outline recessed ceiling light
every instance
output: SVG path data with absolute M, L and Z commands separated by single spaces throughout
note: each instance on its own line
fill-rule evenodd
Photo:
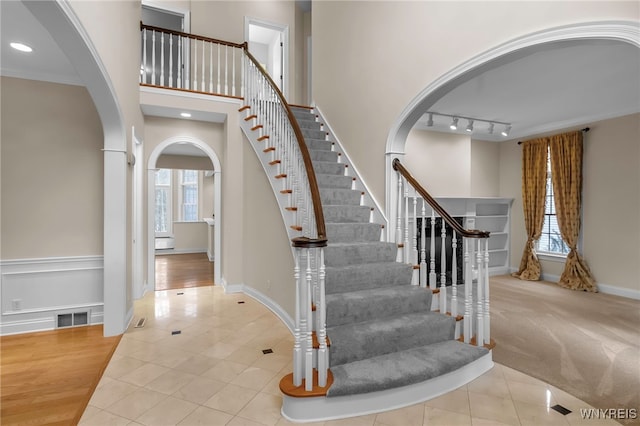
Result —
M 19 51 L 28 53 L 33 51 L 33 49 L 29 46 L 25 44 L 18 42 L 11 42 L 10 45 L 13 48 Z
M 190 118 L 191 116 L 191 114 L 186 112 L 182 112 L 180 115 L 185 118 Z

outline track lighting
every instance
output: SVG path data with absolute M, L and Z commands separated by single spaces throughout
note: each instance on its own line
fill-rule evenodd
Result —
M 427 120 L 427 125 L 428 127 L 432 127 L 433 125 L 433 113 L 429 113 L 428 122 Z
M 459 115 L 444 114 L 432 111 L 426 111 L 423 119 L 421 120 L 422 126 L 439 130 L 445 126 L 446 121 L 440 118 L 447 118 L 451 119 L 449 126 L 450 131 L 459 131 L 458 126 L 458 121 L 462 119 L 467 121 L 467 125 L 464 129 L 466 133 L 471 133 L 481 139 L 483 134 L 488 135 L 494 135 L 495 125 L 504 126 L 504 130 L 501 132 L 502 136 L 508 136 L 511 130 L 511 124 L 509 123 L 493 120 L 489 120 L 478 118 Z M 481 123 L 480 127 L 475 126 L 477 123 Z M 486 122 L 487 127 L 483 126 Z

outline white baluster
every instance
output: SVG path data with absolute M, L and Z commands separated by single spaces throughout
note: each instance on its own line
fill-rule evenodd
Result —
M 293 382 L 294 386 L 299 386 L 302 384 L 303 364 L 301 341 L 301 332 L 302 328 L 301 311 L 303 291 L 303 284 L 300 273 L 300 263 L 301 249 L 295 249 L 294 280 L 296 285 L 295 306 L 295 320 L 294 337 L 293 360 Z
M 236 62 L 235 57 L 236 48 L 232 48 L 232 96 L 235 96 L 236 90 L 236 83 L 235 74 L 236 74 L 235 70 L 236 66 L 235 67 Z
M 452 278 L 452 286 L 451 290 L 452 294 L 451 303 L 451 314 L 453 318 L 456 318 L 455 336 L 456 340 L 460 334 L 460 328 L 458 320 L 457 322 L 458 309 L 457 286 L 457 242 L 456 233 L 455 229 L 452 229 L 452 270 L 451 274 Z
M 177 86 L 178 88 L 182 88 L 182 72 L 184 64 L 184 63 L 182 55 L 182 47 L 183 41 L 181 36 L 178 36 L 178 51 L 177 56 L 178 60 L 177 73 Z
M 152 85 L 156 85 L 156 75 L 155 68 L 156 70 L 155 63 L 155 56 L 156 34 L 155 30 L 152 30 Z
M 422 201 L 421 228 L 421 251 L 420 274 L 420 283 L 421 287 L 426 288 L 427 286 L 427 275 L 426 252 L 426 224 L 427 220 L 426 213 L 426 203 L 424 199 Z
M 489 239 L 485 237 L 484 262 L 484 329 L 484 344 L 490 344 L 490 293 L 489 270 Z
M 404 210 L 405 214 L 404 219 L 404 238 L 403 245 L 404 243 L 403 252 L 403 263 L 410 263 L 410 259 L 409 252 L 410 254 L 409 237 L 409 191 L 408 193 L 409 186 L 408 182 L 405 182 L 404 193 Z
M 430 225 L 431 225 L 430 234 L 430 260 L 429 283 L 429 287 L 434 291 L 437 287 L 437 278 L 435 270 L 435 212 L 432 210 Z
M 196 91 L 198 90 L 197 83 L 198 78 L 197 77 L 197 70 L 198 66 L 197 57 L 197 40 L 193 39 L 194 48 L 193 49 L 194 53 L 193 58 L 193 85 L 192 90 Z
M 441 267 L 440 280 L 441 284 L 439 296 L 440 302 L 440 312 L 444 314 L 447 313 L 447 298 L 446 275 L 446 224 L 444 218 L 441 218 Z
M 312 279 L 311 256 L 310 249 L 306 249 L 307 255 L 306 286 L 306 291 L 305 310 L 307 314 L 307 327 L 306 332 L 307 342 L 305 356 L 305 391 L 311 391 L 313 387 L 313 355 L 312 332 L 312 325 L 311 321 L 312 313 L 312 306 L 311 293 Z
M 210 46 L 209 53 L 209 60 L 210 58 L 209 65 L 209 93 L 213 93 L 213 43 L 209 43 L 209 48 Z
M 224 94 L 228 96 L 229 91 L 228 84 L 228 47 L 229 46 L 225 45 L 224 59 L 225 63 L 225 70 L 224 77 L 225 87 Z
M 142 69 L 141 68 L 142 75 L 142 79 L 143 83 L 147 84 L 148 83 L 147 78 L 147 30 L 145 27 L 143 30 L 143 48 Z
M 206 90 L 205 81 L 205 42 L 206 41 L 202 40 L 202 61 L 201 68 L 202 66 L 201 73 L 201 87 L 200 91 L 203 92 L 207 91 Z
M 160 85 L 163 86 L 165 85 L 164 76 L 164 53 L 165 37 L 164 33 L 160 33 L 161 41 L 161 49 L 160 51 L 161 55 L 160 64 L 161 62 L 160 69 Z
M 318 337 L 319 341 L 318 366 L 318 374 L 319 376 L 318 383 L 320 387 L 325 387 L 327 383 L 327 372 L 329 367 L 328 362 L 329 361 L 326 340 L 326 312 L 325 289 L 325 285 L 326 273 L 324 261 L 324 248 L 319 248 L 320 253 L 319 272 L 320 295 L 319 308 L 321 320 Z
M 416 269 L 418 261 L 418 249 L 417 226 L 417 194 L 414 188 L 413 202 L 413 206 L 412 225 L 411 229 L 412 234 L 411 255 L 410 262 L 413 268 L 412 284 L 418 286 L 419 284 L 419 269 Z
M 472 288 L 473 284 L 472 279 L 472 264 L 469 252 L 469 247 L 471 243 L 469 239 L 465 237 L 464 242 L 464 277 L 465 299 L 464 325 L 463 334 L 465 343 L 469 344 L 472 332 L 471 328 L 472 318 Z
M 169 33 L 169 87 L 174 87 L 173 84 L 173 35 Z
M 483 258 L 480 239 L 477 240 L 477 250 L 476 254 L 477 260 L 478 276 L 476 288 L 477 292 L 477 310 L 476 315 L 477 319 L 476 330 L 476 346 L 482 346 L 484 339 L 484 331 L 483 300 Z
M 217 88 L 216 93 L 220 94 L 221 83 L 220 79 L 221 75 L 220 72 L 221 68 L 220 53 L 220 44 L 217 44 Z M 256 74 L 255 72 L 254 70 L 254 74 Z
M 402 250 L 401 246 L 402 236 L 402 183 L 402 175 L 398 172 L 398 187 L 397 216 L 396 240 L 397 246 L 397 255 L 396 262 L 402 262 Z

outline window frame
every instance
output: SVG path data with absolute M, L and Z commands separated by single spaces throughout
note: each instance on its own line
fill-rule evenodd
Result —
M 184 169 L 180 169 L 178 175 L 178 189 L 178 211 L 179 221 L 191 223 L 192 222 L 200 222 L 200 173 L 198 170 Z M 195 203 L 185 203 L 184 192 L 187 186 L 195 187 L 195 195 L 196 199 Z M 195 218 L 186 218 L 186 214 L 185 209 L 187 205 L 195 205 Z M 185 182 L 185 172 L 195 172 L 195 182 Z
M 155 204 L 154 221 L 155 236 L 159 238 L 173 236 L 173 171 L 170 169 L 157 169 L 155 175 L 154 190 L 156 202 Z M 166 204 L 166 228 L 163 232 L 158 230 L 158 210 L 159 206 L 157 195 L 160 188 L 164 189 L 167 193 Z M 164 170 L 169 171 L 169 184 L 158 183 L 158 174 Z

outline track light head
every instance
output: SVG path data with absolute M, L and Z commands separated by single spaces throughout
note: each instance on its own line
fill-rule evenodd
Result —
M 453 130 L 457 130 L 458 117 L 453 117 L 452 123 L 450 125 L 450 129 Z
M 507 125 L 503 131 L 502 130 L 501 135 L 505 137 L 508 136 L 511 130 L 511 125 Z
M 489 123 L 488 132 L 489 134 L 493 134 L 494 130 L 494 123 L 492 122 Z
M 429 113 L 427 124 L 428 127 L 432 127 L 433 125 L 433 113 Z
M 473 131 L 473 126 L 474 120 L 470 119 L 469 121 L 468 119 L 468 124 L 465 130 L 470 133 Z

